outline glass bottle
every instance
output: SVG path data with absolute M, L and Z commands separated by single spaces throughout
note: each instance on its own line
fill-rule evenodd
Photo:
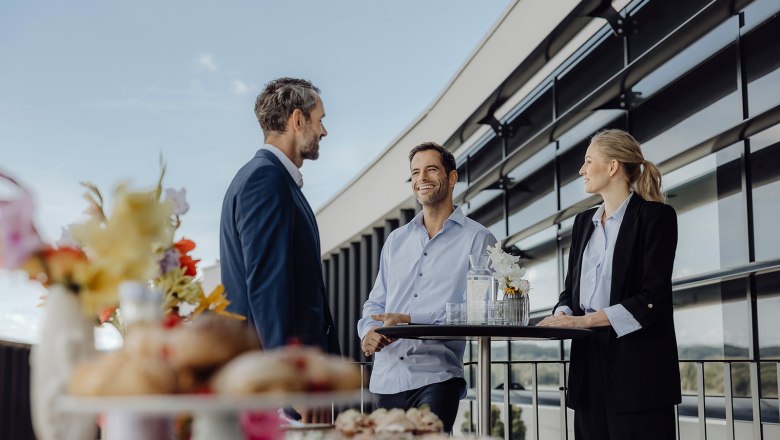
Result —
M 489 258 L 487 254 L 469 255 L 470 269 L 467 274 L 467 287 L 466 291 L 467 303 L 467 321 L 471 324 L 481 324 L 487 322 L 486 309 L 487 302 L 494 300 L 494 279 L 492 273 L 488 268 Z

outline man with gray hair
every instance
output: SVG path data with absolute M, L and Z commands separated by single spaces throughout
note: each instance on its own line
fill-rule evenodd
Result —
M 325 115 L 323 103 L 315 86 L 303 79 L 279 78 L 267 84 L 256 100 L 255 113 L 264 133 L 265 143 L 250 161 L 240 169 L 229 186 L 223 202 L 220 227 L 220 263 L 222 280 L 230 302 L 229 311 L 244 315 L 255 328 L 264 348 L 270 349 L 294 342 L 319 347 L 326 352 L 339 354 L 340 350 L 325 291 L 320 254 L 320 239 L 315 217 L 301 190 L 303 181 L 300 169 L 304 159 L 315 160 L 319 157 L 319 141 L 328 134 L 322 122 Z

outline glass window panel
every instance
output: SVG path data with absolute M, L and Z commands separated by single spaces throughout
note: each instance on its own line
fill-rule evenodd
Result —
M 759 343 L 760 357 L 765 360 L 770 359 L 776 359 L 780 360 L 780 320 L 777 318 L 780 317 L 780 271 L 760 275 L 756 277 L 758 321 Z
M 548 86 L 548 89 L 543 92 L 522 110 L 518 114 L 513 116 L 510 124 L 514 132 L 513 136 L 508 140 L 508 153 L 515 151 L 536 134 L 552 122 L 553 113 L 552 88 Z
M 631 111 L 631 132 L 643 144 L 643 150 L 647 159 L 659 163 L 700 142 L 741 121 L 740 101 L 736 89 L 736 46 L 731 44 L 683 76 L 668 78 L 669 85 L 649 98 L 638 102 Z M 635 88 L 635 92 L 644 92 Z
M 753 220 L 755 243 L 755 252 L 756 260 L 762 260 L 780 257 L 780 231 L 777 226 L 780 215 L 780 165 L 780 124 L 751 138 L 751 149 L 750 160 L 752 184 L 753 208 Z
M 775 0 L 755 0 L 744 9 L 744 23 L 743 32 L 748 32 L 776 14 L 780 13 L 780 3 Z
M 636 27 L 636 31 L 629 33 L 629 59 L 633 61 L 666 36 L 709 2 L 708 0 L 688 0 L 686 1 L 655 1 L 645 2 L 630 11 L 631 21 Z
M 496 239 L 500 241 L 507 237 L 504 220 L 503 219 L 499 221 L 488 226 L 486 226 L 489 231 L 494 235 Z
M 585 97 L 596 87 L 604 83 L 623 67 L 623 39 L 613 35 L 610 30 L 599 31 L 604 35 L 591 51 L 581 58 L 557 78 L 556 93 L 557 109 L 559 115 L 567 111 Z
M 550 192 L 535 200 L 523 209 L 510 215 L 509 220 L 509 227 L 510 235 L 521 231 L 554 214 L 557 210 L 557 201 L 554 192 Z
M 735 17 L 723 23 L 676 55 L 639 81 L 632 89 L 636 93 L 640 93 L 642 99 L 647 99 L 690 70 L 726 46 L 734 41 L 739 20 Z
M 469 183 L 476 181 L 481 176 L 502 160 L 503 154 L 502 140 L 499 138 L 493 138 L 478 150 L 468 156 Z
M 780 15 L 775 15 L 752 29 L 746 32 L 743 39 L 745 70 L 748 83 L 747 87 L 749 114 L 753 116 L 780 104 L 780 57 L 780 53 L 777 49 L 777 35 L 780 35 Z M 768 5 L 757 5 L 767 9 Z M 776 3 L 773 8 L 779 8 Z
M 469 211 L 468 216 L 479 223 L 486 226 L 493 225 L 498 222 L 503 226 L 504 207 L 503 200 L 503 196 L 500 196 L 489 201 L 478 208 L 470 208 Z M 501 235 L 505 235 L 505 230 Z
M 745 279 L 737 279 L 674 292 L 675 309 L 674 314 L 678 351 L 681 360 L 738 359 L 747 359 L 749 353 L 750 329 L 748 323 L 749 308 L 746 299 L 746 289 L 747 283 Z
M 507 174 L 507 176 L 513 181 L 517 181 L 522 180 L 530 176 L 534 172 L 553 161 L 555 157 L 555 152 L 556 144 L 552 143 L 544 147 L 538 152 L 526 160 Z
M 747 231 L 744 196 L 741 190 L 740 158 L 741 144 L 737 144 L 685 166 L 671 174 L 671 181 L 679 183 L 667 189 L 668 203 L 677 210 L 678 222 L 678 242 L 673 275 L 674 279 L 711 271 L 748 262 Z M 691 175 L 687 180 L 683 180 L 686 175 Z
M 561 187 L 560 189 L 561 209 L 567 208 L 591 195 L 585 191 L 584 181 L 577 179 Z
M 502 204 L 502 196 L 503 190 L 497 189 L 487 189 L 482 191 L 481 191 L 473 197 L 467 200 L 467 202 L 464 207 L 464 212 L 467 214 L 475 211 L 489 203 L 498 204 Z
M 573 147 L 578 145 L 583 141 L 588 141 L 598 131 L 603 128 L 618 128 L 625 129 L 624 117 L 625 115 L 625 110 L 598 110 L 593 112 L 586 118 L 575 126 L 564 133 L 558 139 L 559 155 Z
M 780 104 L 780 58 L 780 53 L 777 49 L 777 35 L 780 35 L 780 15 L 776 15 L 760 26 L 746 34 L 743 41 L 745 50 L 744 54 L 746 76 L 749 82 L 747 87 L 749 115 L 754 116 Z

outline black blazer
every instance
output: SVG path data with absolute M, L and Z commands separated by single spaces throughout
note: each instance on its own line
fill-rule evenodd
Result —
M 635 193 L 629 202 L 618 233 L 614 251 L 610 305 L 622 304 L 641 325 L 641 329 L 618 338 L 610 327 L 606 359 L 608 389 L 604 390 L 613 408 L 619 408 L 619 412 L 633 412 L 673 405 L 681 401 L 680 380 L 676 339 L 674 327 L 671 278 L 677 242 L 677 218 L 673 207 L 662 203 L 645 201 Z M 580 302 L 580 277 L 583 252 L 594 230 L 592 218 L 597 208 L 592 208 L 577 215 L 574 225 L 565 285 L 558 304 L 568 306 L 576 316 L 584 315 Z M 572 340 L 567 406 L 576 409 L 585 379 L 588 352 L 587 340 Z
M 220 228 L 220 255 L 221 275 L 227 297 L 231 302 L 228 309 L 247 317 L 250 324 L 254 325 L 265 348 L 273 348 L 288 344 L 294 339 L 305 345 L 317 346 L 328 352 L 339 354 L 340 350 L 325 291 L 320 254 L 320 238 L 315 216 L 302 192 L 279 159 L 270 151 L 261 148 L 252 160 L 240 169 L 228 188 L 223 203 Z

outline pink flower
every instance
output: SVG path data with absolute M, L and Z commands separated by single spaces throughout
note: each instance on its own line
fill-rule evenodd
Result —
M 33 224 L 33 204 L 31 195 L 12 179 L 0 173 L 0 178 L 7 180 L 21 189 L 21 194 L 19 198 L 10 200 L 0 200 L 0 267 L 15 269 L 21 266 L 30 256 L 43 247 L 43 243 Z

